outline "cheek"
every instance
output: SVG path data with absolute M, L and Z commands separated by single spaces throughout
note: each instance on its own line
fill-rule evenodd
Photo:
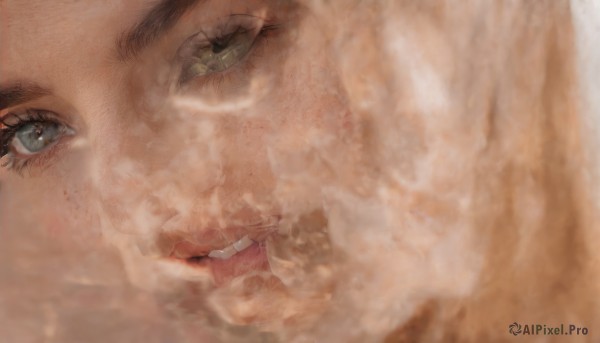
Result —
M 42 214 L 42 218 L 43 228 L 47 235 L 53 238 L 57 238 L 64 235 L 69 233 L 68 224 L 64 216 L 51 210 L 49 210 Z
M 163 224 L 177 213 L 189 213 L 193 208 L 195 198 L 215 182 L 218 163 L 209 163 L 205 149 L 201 146 L 193 144 L 186 146 L 175 143 L 170 144 L 169 139 L 149 135 L 141 140 L 148 142 L 147 149 L 137 149 L 135 142 L 123 142 L 123 148 L 119 154 L 99 155 L 97 157 L 93 189 L 97 208 L 107 220 L 104 224 L 104 228 L 111 228 L 124 233 L 137 234 L 155 233 Z
M 81 242 L 94 242 L 99 240 L 100 236 L 93 211 L 89 207 L 89 194 L 81 184 L 77 184 L 54 178 L 41 178 L 37 179 L 15 176 L 11 176 L 2 185 L 0 192 L 0 227 L 5 228 L 16 234 L 33 235 L 37 237 L 37 241 L 42 245 L 52 242 L 69 246 L 75 243 L 79 246 Z M 10 194 L 10 197 L 1 195 Z
M 106 172 L 100 183 L 96 183 L 94 187 L 96 196 L 96 206 L 105 220 L 102 224 L 102 229 L 112 229 L 129 234 L 140 234 L 142 230 L 146 228 L 151 232 L 161 225 L 168 217 L 168 207 L 160 198 L 156 197 L 154 193 L 160 185 L 153 186 L 157 174 L 147 172 L 141 162 L 134 163 L 130 160 L 124 158 L 119 161 L 118 171 L 112 170 Z
M 98 229 L 98 219 L 92 201 L 94 198 L 88 185 L 75 184 L 68 182 L 56 183 L 56 186 L 48 188 L 46 204 L 40 208 L 40 213 L 41 223 L 47 234 L 55 239 L 67 239 L 79 241 L 96 241 L 100 240 L 100 232 Z

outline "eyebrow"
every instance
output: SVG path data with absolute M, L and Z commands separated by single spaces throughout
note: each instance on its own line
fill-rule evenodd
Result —
M 136 56 L 146 47 L 152 43 L 174 26 L 177 21 L 192 7 L 197 3 L 204 0 L 161 0 L 148 11 L 141 21 L 125 32 L 118 38 L 116 44 L 119 61 L 125 62 Z
M 34 100 L 43 96 L 48 95 L 50 91 L 36 85 L 22 82 L 18 82 L 6 87 L 0 87 L 0 110 L 1 110 L 24 103 L 30 101 Z

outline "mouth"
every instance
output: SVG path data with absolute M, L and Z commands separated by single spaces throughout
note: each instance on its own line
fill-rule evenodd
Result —
M 229 282 L 235 278 L 256 271 L 269 271 L 269 264 L 266 252 L 265 239 L 278 230 L 279 217 L 273 216 L 262 222 L 252 225 L 232 227 L 225 229 L 219 229 L 203 230 L 197 233 L 190 233 L 175 240 L 168 258 L 193 268 L 210 272 L 216 285 L 220 286 Z

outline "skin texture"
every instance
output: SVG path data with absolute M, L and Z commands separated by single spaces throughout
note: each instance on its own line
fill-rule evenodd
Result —
M 14 278 L 2 285 L 12 289 L 22 284 L 46 284 L 46 292 L 76 285 L 102 285 L 104 295 L 126 305 L 130 322 L 156 323 L 163 335 L 176 335 L 176 341 L 264 341 L 268 335 L 286 342 L 303 339 L 352 342 L 511 341 L 506 329 L 510 322 L 575 325 L 598 328 L 598 305 L 591 300 L 598 291 L 597 254 L 592 248 L 598 239 L 586 154 L 579 115 L 570 11 L 567 1 L 508 2 L 465 1 L 460 10 L 432 1 L 361 2 L 209 1 L 190 9 L 167 34 L 128 61 L 121 61 L 114 44 L 149 9 L 149 1 L 0 1 L 0 39 L 6 48 L 0 50 L 0 86 L 21 80 L 49 89 L 48 95 L 1 112 L 0 116 L 27 108 L 40 108 L 57 113 L 77 133 L 20 172 L 0 170 L 0 226 L 7 229 L 3 260 L 15 259 L 4 271 Z M 274 216 L 281 217 L 280 234 L 266 240 L 270 266 L 245 277 L 216 282 L 208 272 L 184 267 L 168 258 L 174 244 L 183 240 L 201 245 L 197 235 L 217 229 L 216 239 L 236 240 L 225 228 L 255 223 Z M 239 63 L 220 75 L 198 77 L 179 88 L 177 57 L 188 38 L 200 30 L 215 31 L 232 12 L 258 15 L 281 25 Z M 48 301 L 39 321 L 49 328 L 43 333 L 50 342 L 78 336 L 60 304 Z M 27 268 L 42 271 L 39 279 L 28 279 Z M 242 332 L 228 329 L 242 324 Z M 26 294 L 38 294 L 33 286 Z
M 326 44 L 298 9 L 278 2 L 211 2 L 188 12 L 169 33 L 128 62 L 119 61 L 114 43 L 144 14 L 150 3 L 145 1 L 86 4 L 68 1 L 61 5 L 35 1 L 24 3 L 5 1 L 2 5 L 2 38 L 11 48 L 2 51 L 0 84 L 35 82 L 50 91 L 48 95 L 4 111 L 2 115 L 25 108 L 41 108 L 55 113 L 78 133 L 19 172 L 2 170 L 3 194 L 11 194 L 3 213 L 22 213 L 21 208 L 31 208 L 30 215 L 3 216 L 6 227 L 19 228 L 35 227 L 38 232 L 52 236 L 74 256 L 99 245 L 118 247 L 129 279 L 140 288 L 161 292 L 185 309 L 201 313 L 197 299 L 203 299 L 213 286 L 205 271 L 199 272 L 200 284 L 188 285 L 189 277 L 180 275 L 179 265 L 163 266 L 175 243 L 184 240 L 203 245 L 194 235 L 212 230 L 255 223 L 262 218 L 280 214 L 282 202 L 273 200 L 276 184 L 268 154 L 270 146 L 281 146 L 283 151 L 295 151 L 304 144 L 306 131 L 315 136 L 336 135 L 340 140 L 351 133 L 352 126 L 344 125 L 345 113 L 336 79 L 327 71 L 334 69 L 327 55 L 317 52 Z M 253 57 L 237 64 L 228 74 L 191 82 L 179 89 L 163 77 L 174 69 L 172 61 L 187 39 L 200 30 L 215 31 L 232 12 L 268 17 L 284 27 L 254 48 Z M 235 314 L 227 316 L 234 325 L 280 318 L 280 311 L 258 309 L 258 314 Z M 257 296 L 259 305 L 285 296 L 276 284 Z M 177 97 L 204 101 L 208 110 L 177 106 Z M 289 97 L 301 86 L 308 101 Z M 221 109 L 218 104 L 238 101 L 243 105 Z M 177 274 L 173 279 L 163 276 L 165 267 Z M 229 243 L 240 239 L 222 234 Z M 248 98 L 253 86 L 261 91 Z M 300 302 L 292 301 L 290 307 L 303 306 Z M 301 29 L 304 35 L 291 40 Z

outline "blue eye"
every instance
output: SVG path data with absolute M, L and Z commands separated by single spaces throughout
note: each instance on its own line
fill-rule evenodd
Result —
M 51 153 L 51 148 L 68 136 L 72 136 L 77 133 L 67 125 L 62 123 L 56 114 L 52 112 L 41 110 L 31 109 L 19 114 L 11 113 L 0 119 L 0 160 L 7 156 L 0 165 L 19 172 L 32 163 L 37 162 L 37 156 L 42 157 Z
M 53 122 L 34 122 L 26 123 L 17 130 L 16 129 L 12 144 L 18 153 L 26 155 L 32 155 L 41 152 L 58 141 L 63 136 L 66 134 L 65 128 L 63 125 Z
M 74 135 L 75 133 L 70 127 L 58 121 L 51 112 L 35 110 L 29 110 L 23 115 L 11 114 L 5 118 L 1 118 L 0 122 L 4 127 L 0 132 L 0 157 L 9 154 L 11 150 L 18 156 L 29 156 L 41 153 L 52 146 L 66 136 Z

